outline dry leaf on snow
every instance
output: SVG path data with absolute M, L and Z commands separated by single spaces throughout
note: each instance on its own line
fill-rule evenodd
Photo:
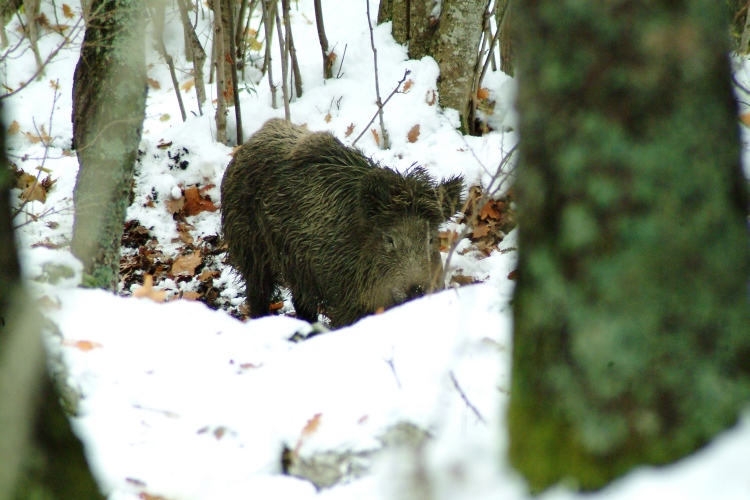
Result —
M 76 348 L 84 352 L 90 351 L 94 349 L 101 348 L 104 346 L 97 342 L 90 341 L 84 340 L 75 341 L 69 340 L 64 340 L 63 345 Z
M 186 255 L 182 255 L 175 260 L 172 266 L 172 274 L 175 276 L 194 276 L 196 267 L 202 263 L 202 258 L 200 250 L 197 250 L 191 254 Z
M 192 216 L 205 211 L 213 212 L 217 210 L 217 208 L 211 200 L 201 195 L 197 186 L 192 186 L 184 190 L 186 202 L 183 208 L 183 212 L 185 216 Z
M 302 430 L 302 431 L 293 452 L 293 457 L 296 458 L 298 457 L 298 453 L 305 439 L 309 437 L 316 432 L 320 425 L 321 421 L 322 413 L 317 413 L 310 419 L 308 421 Z
M 153 288 L 153 276 L 148 274 L 144 276 L 143 286 L 133 292 L 133 297 L 140 298 L 147 298 L 156 302 L 164 302 L 166 297 L 166 291 L 162 290 L 157 290 Z
M 181 211 L 184 206 L 186 202 L 185 196 L 178 197 L 180 198 L 165 201 L 165 206 L 168 212 L 173 215 Z
M 410 130 L 407 135 L 407 138 L 410 143 L 413 143 L 417 141 L 419 137 L 420 133 L 420 125 L 418 124 L 413 127 Z

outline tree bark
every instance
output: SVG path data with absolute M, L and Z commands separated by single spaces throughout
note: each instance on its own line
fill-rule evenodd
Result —
M 519 98 L 522 165 L 517 186 L 521 211 L 519 276 L 514 303 L 515 324 L 511 399 L 509 408 L 510 460 L 537 492 L 563 480 L 585 489 L 597 489 L 640 464 L 666 464 L 693 452 L 735 422 L 750 398 L 750 313 L 747 290 L 749 259 L 745 182 L 741 174 L 736 109 L 730 85 L 726 40 L 726 16 L 722 5 L 711 0 L 590 3 L 580 7 L 554 0 L 515 4 L 519 54 Z
M 74 254 L 84 263 L 85 285 L 115 290 L 119 279 L 120 243 L 145 111 L 146 87 L 145 53 L 143 27 L 145 23 L 145 6 L 141 0 L 95 0 L 91 11 L 97 13 L 89 21 L 80 58 L 75 70 L 73 90 L 73 122 L 74 142 L 80 165 L 74 196 L 75 219 L 71 247 Z
M 389 21 L 393 23 L 392 32 L 395 40 L 400 43 L 409 43 L 409 58 L 420 59 L 425 56 L 433 56 L 440 68 L 440 76 L 438 80 L 438 89 L 441 107 L 456 109 L 460 115 L 462 132 L 469 132 L 473 113 L 471 95 L 474 84 L 474 76 L 479 56 L 478 48 L 483 30 L 484 15 L 489 0 L 443 0 L 439 3 L 421 0 L 381 0 L 378 17 L 378 23 Z
M 230 47 L 224 47 L 224 42 L 229 40 L 225 35 L 226 25 L 223 21 L 224 17 L 223 12 L 225 5 L 225 0 L 216 0 L 213 2 L 214 14 L 214 31 L 213 48 L 217 93 L 217 107 L 215 115 L 215 119 L 217 130 L 216 141 L 223 144 L 227 144 L 226 118 L 229 97 L 231 77 L 231 73 L 226 71 L 227 63 L 226 58 L 226 54 Z
M 90 499 L 103 498 L 89 471 L 81 444 L 74 435 L 59 403 L 59 399 L 49 378 L 45 376 L 44 349 L 36 313 L 31 310 L 30 301 L 24 297 L 11 217 L 10 202 L 10 173 L 4 154 L 4 128 L 0 127 L 0 168 L 0 402 L 0 455 L 2 462 L 0 469 L 0 498 L 83 498 Z

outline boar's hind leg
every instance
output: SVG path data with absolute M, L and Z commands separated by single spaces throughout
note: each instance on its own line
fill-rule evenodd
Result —
M 270 315 L 270 308 L 277 285 L 277 281 L 269 266 L 261 259 L 251 262 L 246 262 L 245 269 L 241 270 L 245 280 L 246 296 L 246 302 L 252 318 Z
M 297 318 L 301 319 L 310 323 L 314 323 L 318 321 L 318 315 L 317 306 L 311 306 L 308 302 L 304 300 L 300 300 L 293 296 L 292 300 L 296 313 Z

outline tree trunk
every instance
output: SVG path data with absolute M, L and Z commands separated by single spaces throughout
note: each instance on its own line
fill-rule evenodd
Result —
M 84 263 L 85 285 L 115 290 L 119 279 L 120 243 L 145 111 L 146 82 L 145 54 L 143 29 L 145 22 L 145 5 L 139 0 L 95 0 L 92 6 L 93 16 L 85 33 L 84 43 L 74 76 L 73 97 L 73 119 L 74 145 L 77 150 L 80 168 L 74 193 L 75 211 L 72 251 Z
M 483 30 L 484 15 L 489 0 L 444 0 L 437 2 L 418 0 L 381 0 L 378 18 L 378 23 L 393 21 L 392 33 L 396 42 L 409 44 L 409 58 L 419 59 L 428 55 L 434 57 L 440 68 L 440 76 L 438 80 L 439 99 L 441 107 L 457 109 L 460 115 L 462 131 L 467 132 L 473 127 L 468 126 L 473 114 L 471 99 L 475 70 L 478 59 L 478 48 Z
M 11 217 L 10 202 L 10 174 L 4 154 L 0 152 L 0 400 L 0 455 L 2 462 L 0 469 L 0 498 L 80 498 L 90 499 L 103 498 L 89 471 L 81 444 L 72 432 L 70 425 L 59 404 L 59 399 L 49 378 L 44 376 L 44 350 L 36 313 L 31 311 L 30 301 L 24 297 Z M 4 128 L 0 127 L 0 151 L 4 152 Z
M 740 169 L 736 109 L 729 82 L 724 6 L 712 0 L 586 3 L 584 7 L 551 0 L 515 4 L 520 72 L 518 103 L 523 164 L 519 170 L 518 197 L 524 219 L 521 223 L 519 277 L 514 304 L 515 324 L 512 385 L 509 415 L 510 460 L 537 492 L 565 479 L 584 489 L 596 489 L 640 464 L 666 464 L 693 452 L 735 422 L 750 398 L 750 312 L 747 289 L 749 265 L 746 192 Z
M 495 7 L 496 26 L 500 33 L 499 40 L 500 52 L 501 70 L 508 75 L 514 76 L 515 56 L 512 41 L 511 14 L 511 9 L 512 5 L 511 0 L 497 0 Z
M 228 38 L 225 33 L 227 26 L 223 21 L 224 17 L 223 13 L 226 2 L 225 0 L 214 0 L 213 4 L 214 14 L 214 28 L 213 51 L 216 76 L 217 98 L 217 107 L 215 117 L 217 132 L 216 141 L 222 144 L 227 144 L 226 118 L 228 103 L 230 97 L 229 93 L 231 88 L 231 72 L 226 71 L 228 64 L 226 57 L 229 47 L 224 47 L 225 39 L 228 43 Z

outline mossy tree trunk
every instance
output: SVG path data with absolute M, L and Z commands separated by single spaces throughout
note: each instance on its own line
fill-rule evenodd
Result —
M 144 41 L 145 5 L 141 0 L 94 0 L 80 58 L 75 71 L 73 90 L 73 120 L 74 142 L 80 165 L 74 196 L 75 215 L 72 252 L 85 263 L 86 285 L 115 290 L 119 279 L 120 243 L 142 128 L 147 90 Z
M 440 75 L 438 82 L 439 101 L 442 107 L 455 109 L 459 112 L 462 130 L 467 133 L 472 129 L 470 122 L 473 118 L 471 100 L 476 66 L 479 59 L 478 49 L 483 29 L 484 16 L 489 0 L 444 0 L 437 2 L 418 0 L 381 0 L 377 23 L 393 21 L 392 33 L 396 42 L 409 44 L 409 58 L 419 59 L 425 56 L 432 56 L 439 65 Z
M 59 398 L 49 377 L 45 376 L 44 350 L 36 314 L 32 312 L 30 301 L 24 296 L 11 218 L 10 199 L 11 176 L 4 154 L 0 153 L 0 459 L 0 498 L 23 499 L 69 498 L 92 499 L 103 498 L 88 468 L 81 443 L 75 436 L 59 403 Z M 4 151 L 4 128 L 0 127 L 0 151 Z
M 515 299 L 513 375 L 509 420 L 511 462 L 526 478 L 535 492 L 567 479 L 584 489 L 597 489 L 639 464 L 665 464 L 691 453 L 737 421 L 740 410 L 750 402 L 750 309 L 748 305 L 749 252 L 745 184 L 740 171 L 736 109 L 729 81 L 726 6 L 712 0 L 582 3 L 541 0 L 514 4 L 519 40 L 519 105 L 522 160 L 517 187 L 521 213 L 519 278 Z

